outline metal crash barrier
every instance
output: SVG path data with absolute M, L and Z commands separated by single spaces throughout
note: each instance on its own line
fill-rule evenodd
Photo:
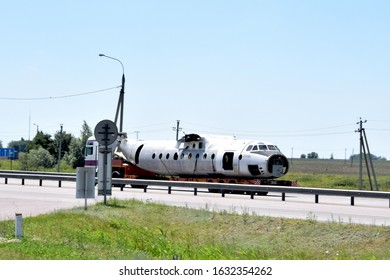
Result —
M 204 182 L 182 181 L 156 180 L 130 179 L 112 178 L 112 185 L 138 185 L 143 187 L 145 193 L 147 190 L 147 186 L 163 186 L 168 188 L 168 193 L 172 193 L 172 187 L 179 188 L 194 188 L 194 195 L 197 195 L 199 189 L 212 189 L 215 191 L 220 192 L 223 198 L 228 193 L 233 193 L 239 189 L 239 191 L 250 195 L 253 200 L 256 193 L 263 193 L 272 192 L 281 193 L 282 201 L 286 201 L 286 194 L 301 194 L 314 195 L 315 199 L 314 202 L 319 204 L 319 195 L 327 196 L 350 197 L 350 204 L 355 206 L 355 198 L 359 197 L 362 198 L 388 199 L 390 209 L 390 192 L 374 191 L 351 190 L 297 187 L 258 185 L 233 184 L 223 183 L 210 183 Z M 59 182 L 58 187 L 61 187 L 61 181 L 69 181 L 76 182 L 76 174 L 62 173 L 35 172 L 13 171 L 0 171 L 0 178 L 5 178 L 5 184 L 8 184 L 8 179 L 20 179 L 23 186 L 25 184 L 25 180 L 39 180 L 39 184 L 41 187 L 44 180 L 57 181 Z

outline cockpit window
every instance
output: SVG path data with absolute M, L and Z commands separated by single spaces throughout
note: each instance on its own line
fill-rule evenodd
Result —
M 280 151 L 277 146 L 273 145 L 268 145 L 261 143 L 257 144 L 259 145 L 249 145 L 246 150 L 247 151 L 269 151 L 267 150 L 276 151 Z
M 268 145 L 268 149 L 271 150 L 278 150 L 278 148 L 276 146 L 272 145 Z

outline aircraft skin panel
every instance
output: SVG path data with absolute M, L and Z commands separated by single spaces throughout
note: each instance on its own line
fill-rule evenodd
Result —
M 288 160 L 273 144 L 259 141 L 243 141 L 232 139 L 209 137 L 201 137 L 196 134 L 190 134 L 177 141 L 142 141 L 128 140 L 124 138 L 120 139 L 119 149 L 126 157 L 129 161 L 140 168 L 162 175 L 175 176 L 207 176 L 220 175 L 228 177 L 263 178 L 274 178 L 283 176 L 288 171 Z M 283 169 L 277 168 L 273 169 L 273 164 L 282 165 Z M 281 172 L 276 172 L 276 170 L 284 170 Z

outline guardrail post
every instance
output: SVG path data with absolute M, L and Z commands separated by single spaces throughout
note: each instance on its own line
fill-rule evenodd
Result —
M 168 194 L 171 194 L 171 191 L 172 187 L 170 186 L 168 186 Z
M 197 196 L 197 188 L 194 188 L 194 195 Z
M 222 197 L 225 197 L 225 191 L 222 189 L 221 191 Z
M 282 201 L 285 201 L 286 195 L 283 191 L 282 196 Z
M 8 184 L 8 178 L 5 178 L 5 184 Z
M 62 185 L 62 181 L 60 179 L 59 182 L 58 186 L 60 189 Z M 124 190 L 122 189 L 121 189 L 122 191 Z
M 144 193 L 148 192 L 147 191 L 147 186 L 145 186 L 144 189 Z
M 254 199 L 254 194 L 255 194 L 252 190 L 250 194 L 251 195 L 251 199 Z
M 354 197 L 351 197 L 351 206 L 354 206 Z
M 42 181 L 44 180 L 40 179 L 39 182 L 39 186 L 42 186 Z
M 25 185 L 25 180 L 26 179 L 22 178 L 22 185 Z
M 319 203 L 319 195 L 317 194 L 315 194 L 315 203 Z

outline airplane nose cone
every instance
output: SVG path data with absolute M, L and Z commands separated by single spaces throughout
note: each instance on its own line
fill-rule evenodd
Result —
M 287 173 L 289 167 L 288 160 L 284 155 L 280 154 L 275 154 L 271 156 L 270 156 L 268 160 L 268 171 L 275 177 L 280 177 Z

